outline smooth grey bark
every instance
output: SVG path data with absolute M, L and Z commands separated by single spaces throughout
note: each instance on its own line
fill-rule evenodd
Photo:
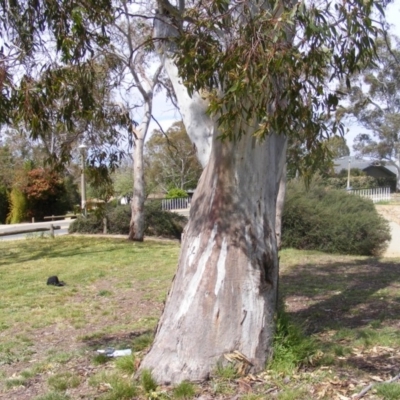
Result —
M 133 194 L 131 202 L 131 216 L 128 240 L 139 241 L 143 241 L 144 237 L 144 206 L 146 194 L 145 188 L 144 169 L 144 144 L 148 131 L 151 119 L 152 113 L 153 97 L 156 84 L 157 85 L 159 76 L 162 70 L 162 64 L 158 67 L 152 77 L 148 78 L 142 68 L 138 68 L 137 72 L 132 64 L 131 72 L 137 87 L 143 98 L 144 104 L 144 113 L 138 130 L 133 128 L 134 141 L 133 162 Z
M 282 234 L 282 219 L 284 208 L 284 204 L 286 192 L 287 174 L 287 168 L 286 163 L 282 170 L 282 174 L 279 183 L 279 187 L 276 205 L 276 216 L 275 229 L 277 241 L 277 246 L 279 250 L 281 248 Z
M 144 212 L 145 192 L 144 169 L 143 153 L 144 145 L 144 138 L 140 137 L 136 137 L 134 144 L 134 153 L 133 176 L 133 194 L 131 202 L 131 216 L 129 234 L 129 240 L 136 241 L 143 241 L 144 235 Z
M 177 68 L 172 59 L 167 54 L 163 59 L 163 64 L 165 69 L 172 84 L 179 106 L 180 113 L 188 135 L 196 150 L 196 154 L 199 161 L 203 168 L 207 165 L 210 156 L 213 136 L 215 128 L 215 122 L 211 117 L 206 114 L 208 106 L 208 102 L 198 92 L 194 92 L 190 97 L 186 88 L 179 77 Z

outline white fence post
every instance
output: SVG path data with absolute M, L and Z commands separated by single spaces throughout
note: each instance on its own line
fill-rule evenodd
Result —
M 162 199 L 162 210 L 166 211 L 177 210 L 185 209 L 189 208 L 190 204 L 190 200 L 189 196 L 184 198 L 164 199 Z

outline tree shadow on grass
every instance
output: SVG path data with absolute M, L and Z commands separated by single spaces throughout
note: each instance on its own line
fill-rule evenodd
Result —
M 330 262 L 319 265 L 301 264 L 281 274 L 280 282 L 281 288 L 281 296 L 285 301 L 288 313 L 296 320 L 304 324 L 307 334 L 317 333 L 332 329 L 343 328 L 353 329 L 367 326 L 373 321 L 387 321 L 400 327 L 400 262 L 393 261 L 386 259 L 369 258 L 361 260 L 352 260 L 345 262 Z
M 341 362 L 347 375 L 350 370 L 361 371 L 370 374 L 389 377 L 397 374 L 400 360 L 400 260 L 369 258 L 359 260 L 344 258 L 340 262 L 323 260 L 317 264 L 301 264 L 282 273 L 280 278 L 281 298 L 284 299 L 287 311 L 292 318 L 304 327 L 306 334 L 314 336 L 324 353 L 335 354 L 334 363 L 340 368 L 336 371 L 341 371 Z M 341 355 L 335 351 L 346 352 Z M 353 348 L 359 345 L 359 350 Z
M 108 248 L 106 249 L 98 249 L 90 246 L 90 242 L 81 243 L 76 246 L 71 246 L 67 247 L 64 242 L 61 246 L 55 241 L 50 241 L 46 240 L 41 243 L 38 241 L 28 240 L 24 242 L 21 241 L 15 242 L 4 251 L 0 260 L 0 266 L 5 266 L 9 264 L 34 261 L 44 259 L 66 257 L 72 257 L 80 255 L 87 255 L 118 250 L 117 248 L 113 249 Z M 116 242 L 122 239 L 115 239 Z
M 125 246 L 130 243 L 132 243 L 132 251 L 140 251 L 140 244 L 130 242 L 123 238 L 109 238 L 100 236 L 95 238 L 97 244 L 95 247 L 89 238 L 82 238 L 80 242 L 74 241 L 68 246 L 65 242 L 57 243 L 57 240 L 46 239 L 42 242 L 36 240 L 16 241 L 9 245 L 6 250 L 2 252 L 0 259 L 0 268 L 11 264 L 34 261 L 44 259 L 64 258 L 68 257 L 85 256 L 87 257 L 91 255 L 105 253 L 109 254 L 114 251 L 120 251 L 119 245 Z M 110 241 L 117 247 L 95 248 L 99 244 L 99 240 Z M 143 245 L 148 246 L 170 246 L 170 243 L 157 242 L 153 241 L 148 241 Z

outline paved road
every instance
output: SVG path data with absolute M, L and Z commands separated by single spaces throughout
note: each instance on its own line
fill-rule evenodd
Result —
M 27 230 L 41 228 L 50 228 L 50 225 L 53 224 L 53 226 L 60 226 L 60 229 L 54 231 L 55 235 L 64 235 L 68 233 L 68 229 L 69 225 L 74 221 L 72 220 L 61 220 L 59 221 L 55 221 L 32 223 L 27 223 L 7 225 L 0 225 L 0 233 L 9 233 L 23 230 Z M 21 234 L 13 234 L 5 236 L 0 236 L 0 240 L 14 240 L 19 239 L 26 238 L 29 233 L 23 233 Z M 51 231 L 45 231 L 43 233 L 47 234 Z M 42 232 L 36 232 L 39 234 Z

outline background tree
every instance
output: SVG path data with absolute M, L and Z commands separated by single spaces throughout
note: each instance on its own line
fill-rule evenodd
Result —
M 378 30 L 372 23 L 372 14 L 375 2 L 331 3 L 299 3 L 248 1 L 241 2 L 213 1 L 194 1 L 185 10 L 183 0 L 176 9 L 167 0 L 159 0 L 155 37 L 173 40 L 173 44 L 164 43 L 164 64 L 174 87 L 187 131 L 201 159 L 209 146 L 209 160 L 202 175 L 192 202 L 189 221 L 184 233 L 177 272 L 160 321 L 153 346 L 141 364 L 141 369 L 149 368 L 159 382 L 206 379 L 218 363 L 224 361 L 224 354 L 238 351 L 245 369 L 262 370 L 270 353 L 273 335 L 277 293 L 278 263 L 275 224 L 277 194 L 285 163 L 287 136 L 297 138 L 310 154 L 321 149 L 318 143 L 337 126 L 329 126 L 329 118 L 339 101 L 340 95 L 325 84 L 325 78 L 347 79 L 374 55 L 374 38 Z
M 4 188 L 1 193 L 6 193 L 6 199 L 11 193 L 14 188 L 20 188 L 19 192 L 25 196 L 28 183 L 28 172 L 32 169 L 45 164 L 48 154 L 41 142 L 35 141 L 28 138 L 24 133 L 14 129 L 6 129 L 3 133 L 0 145 L 0 185 Z M 62 182 L 64 192 L 59 199 L 60 205 L 59 211 L 74 211 L 75 206 L 80 203 L 80 198 L 77 185 L 80 178 L 80 170 L 77 164 L 73 160 L 70 164 L 57 173 Z M 0 217 L 0 222 L 5 223 L 4 213 L 9 215 L 9 203 L 3 199 L 2 205 L 3 217 Z M 25 213 L 18 213 L 24 217 L 12 218 L 15 223 L 25 219 L 30 217 Z M 57 212 L 53 206 L 54 210 L 50 208 L 47 212 Z M 26 199 L 26 205 L 28 208 L 28 200 Z M 35 218 L 41 218 L 38 214 Z M 43 208 L 47 207 L 43 203 Z
M 132 186 L 133 178 L 133 163 L 131 158 L 125 158 L 121 163 L 118 169 L 113 172 L 112 176 L 114 188 L 114 194 L 119 197 L 124 197 L 130 202 L 133 192 L 133 184 Z
M 166 192 L 172 188 L 177 188 L 185 190 L 197 188 L 196 187 L 202 171 L 202 168 L 196 156 L 196 150 L 188 137 L 184 126 L 182 122 L 176 122 L 164 133 L 157 130 L 153 132 L 151 137 L 146 144 L 145 151 L 146 178 L 156 190 L 160 190 Z
M 144 236 L 144 204 L 146 196 L 144 173 L 144 146 L 153 112 L 153 102 L 154 96 L 161 87 L 166 86 L 165 77 L 162 73 L 162 65 L 159 59 L 155 54 L 152 42 L 152 25 L 145 16 L 151 11 L 151 3 L 143 3 L 127 0 L 120 0 L 114 4 L 116 8 L 113 21 L 109 26 L 107 31 L 112 40 L 110 44 L 103 51 L 117 59 L 121 67 L 117 78 L 127 111 L 138 120 L 138 125 L 130 130 L 131 139 L 133 146 L 133 180 L 131 200 L 131 206 L 132 210 L 129 236 L 129 240 L 142 241 Z
M 398 39 L 385 36 L 386 40 L 382 39 L 378 42 L 377 50 L 379 59 L 376 63 L 369 65 L 367 70 L 358 76 L 349 94 L 349 102 L 351 106 L 347 108 L 346 112 L 354 116 L 357 120 L 367 131 L 358 135 L 355 139 L 354 150 L 360 155 L 368 157 L 395 167 L 397 171 L 397 190 L 400 190 L 400 48 Z
M 28 172 L 26 186 L 21 188 L 26 196 L 28 203 L 27 216 L 30 220 L 32 217 L 36 220 L 43 220 L 45 215 L 60 215 L 64 214 L 69 210 L 71 205 L 66 203 L 66 191 L 62 177 L 57 173 L 48 169 L 40 168 L 36 168 Z
M 316 175 L 326 177 L 334 175 L 334 159 L 350 155 L 350 151 L 346 143 L 346 140 L 341 136 L 335 135 L 327 139 L 322 140 L 315 146 L 318 151 L 312 152 L 308 151 L 305 145 L 301 143 L 298 139 L 292 139 L 289 143 L 287 155 L 287 179 L 301 178 L 308 185 Z
M 327 138 L 326 144 L 334 159 L 349 156 L 350 154 L 350 150 L 348 146 L 344 137 L 338 136 L 334 136 L 328 139 Z
M 56 215 L 65 214 L 65 212 L 72 209 L 73 205 L 69 204 L 63 177 L 55 171 L 43 168 L 35 168 L 34 163 L 26 162 L 23 170 L 18 171 L 10 195 L 10 201 L 11 205 L 8 220 L 9 223 L 17 223 L 25 221 L 29 221 L 33 218 L 38 221 L 43 220 L 45 215 Z
M 91 147 L 89 164 L 101 166 L 105 164 L 114 167 L 119 160 L 123 152 L 120 147 L 121 131 L 130 128 L 132 123 L 123 109 L 113 102 L 112 83 L 110 83 L 111 72 L 118 68 L 118 64 L 111 58 L 99 53 L 99 49 L 110 43 L 105 29 L 112 20 L 114 10 L 109 0 L 95 2 L 74 2 L 67 5 L 57 1 L 52 8 L 45 2 L 1 2 L 0 9 L 1 22 L 0 33 L 5 44 L 2 49 L 2 60 L 6 74 L 0 85 L 9 107 L 1 110 L 2 115 L 0 121 L 11 125 L 26 136 L 40 144 L 41 148 L 46 150 L 46 161 L 52 163 L 53 168 L 63 169 L 76 155 L 76 148 L 79 142 L 84 141 Z

